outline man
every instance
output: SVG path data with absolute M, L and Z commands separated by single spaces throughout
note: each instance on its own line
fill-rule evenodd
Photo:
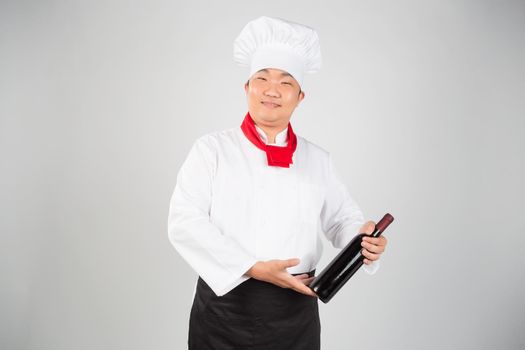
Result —
M 170 205 L 168 228 L 170 242 L 199 275 L 190 320 L 189 349 L 204 349 L 320 349 L 320 327 L 316 295 L 306 286 L 311 282 L 322 248 L 318 232 L 322 231 L 335 247 L 342 248 L 359 232 L 372 233 L 374 222 L 364 224 L 363 215 L 338 177 L 328 152 L 295 134 L 289 122 L 293 112 L 306 95 L 301 88 L 304 73 L 315 72 L 320 68 L 321 58 L 317 34 L 309 27 L 274 18 L 262 17 L 247 24 L 234 43 L 234 56 L 238 64 L 250 66 L 249 80 L 244 85 L 248 104 L 248 112 L 240 128 L 205 135 L 196 141 L 180 170 Z M 378 269 L 378 260 L 386 245 L 386 237 L 376 238 L 368 237 L 363 240 L 364 268 L 370 275 Z

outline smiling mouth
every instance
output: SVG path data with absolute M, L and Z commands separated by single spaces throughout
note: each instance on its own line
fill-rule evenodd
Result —
M 273 109 L 273 108 L 277 108 L 281 106 L 281 105 L 271 102 L 267 101 L 262 101 L 261 104 L 263 104 L 265 107 Z

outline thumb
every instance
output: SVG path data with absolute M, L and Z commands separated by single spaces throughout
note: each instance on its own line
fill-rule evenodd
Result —
M 368 221 L 362 226 L 361 231 L 361 232 L 366 234 L 369 235 L 374 231 L 375 227 L 375 223 L 372 221 Z
M 293 259 L 284 260 L 284 268 L 292 267 L 298 265 L 300 263 L 300 259 L 296 258 L 291 258 Z

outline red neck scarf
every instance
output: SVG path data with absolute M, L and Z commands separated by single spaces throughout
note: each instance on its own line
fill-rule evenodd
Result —
M 290 123 L 289 122 L 287 131 L 288 141 L 287 146 L 281 147 L 265 144 L 258 133 L 255 127 L 255 123 L 248 112 L 244 119 L 243 123 L 241 125 L 241 129 L 248 140 L 258 148 L 266 152 L 269 167 L 270 166 L 276 166 L 288 168 L 293 163 L 292 158 L 294 152 L 297 146 L 297 137 L 293 131 Z

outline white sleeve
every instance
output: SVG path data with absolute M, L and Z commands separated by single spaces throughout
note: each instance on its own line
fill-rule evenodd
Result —
M 194 144 L 179 172 L 177 178 L 177 182 L 171 199 L 168 220 L 168 236 L 172 245 L 218 296 L 224 295 L 241 283 L 249 278 L 245 274 L 257 261 L 234 240 L 224 235 L 217 226 L 210 222 L 210 211 L 212 195 L 212 182 L 216 167 L 217 159 L 216 150 L 207 143 L 204 138 L 200 138 Z
M 330 155 L 328 169 L 326 194 L 321 213 L 321 223 L 322 229 L 327 239 L 331 241 L 334 247 L 342 249 L 359 233 L 359 229 L 363 226 L 364 222 L 363 214 L 357 204 L 350 195 L 345 185 L 341 182 Z M 371 265 L 363 265 L 363 269 L 369 274 L 373 274 L 379 269 L 379 260 L 375 260 Z

